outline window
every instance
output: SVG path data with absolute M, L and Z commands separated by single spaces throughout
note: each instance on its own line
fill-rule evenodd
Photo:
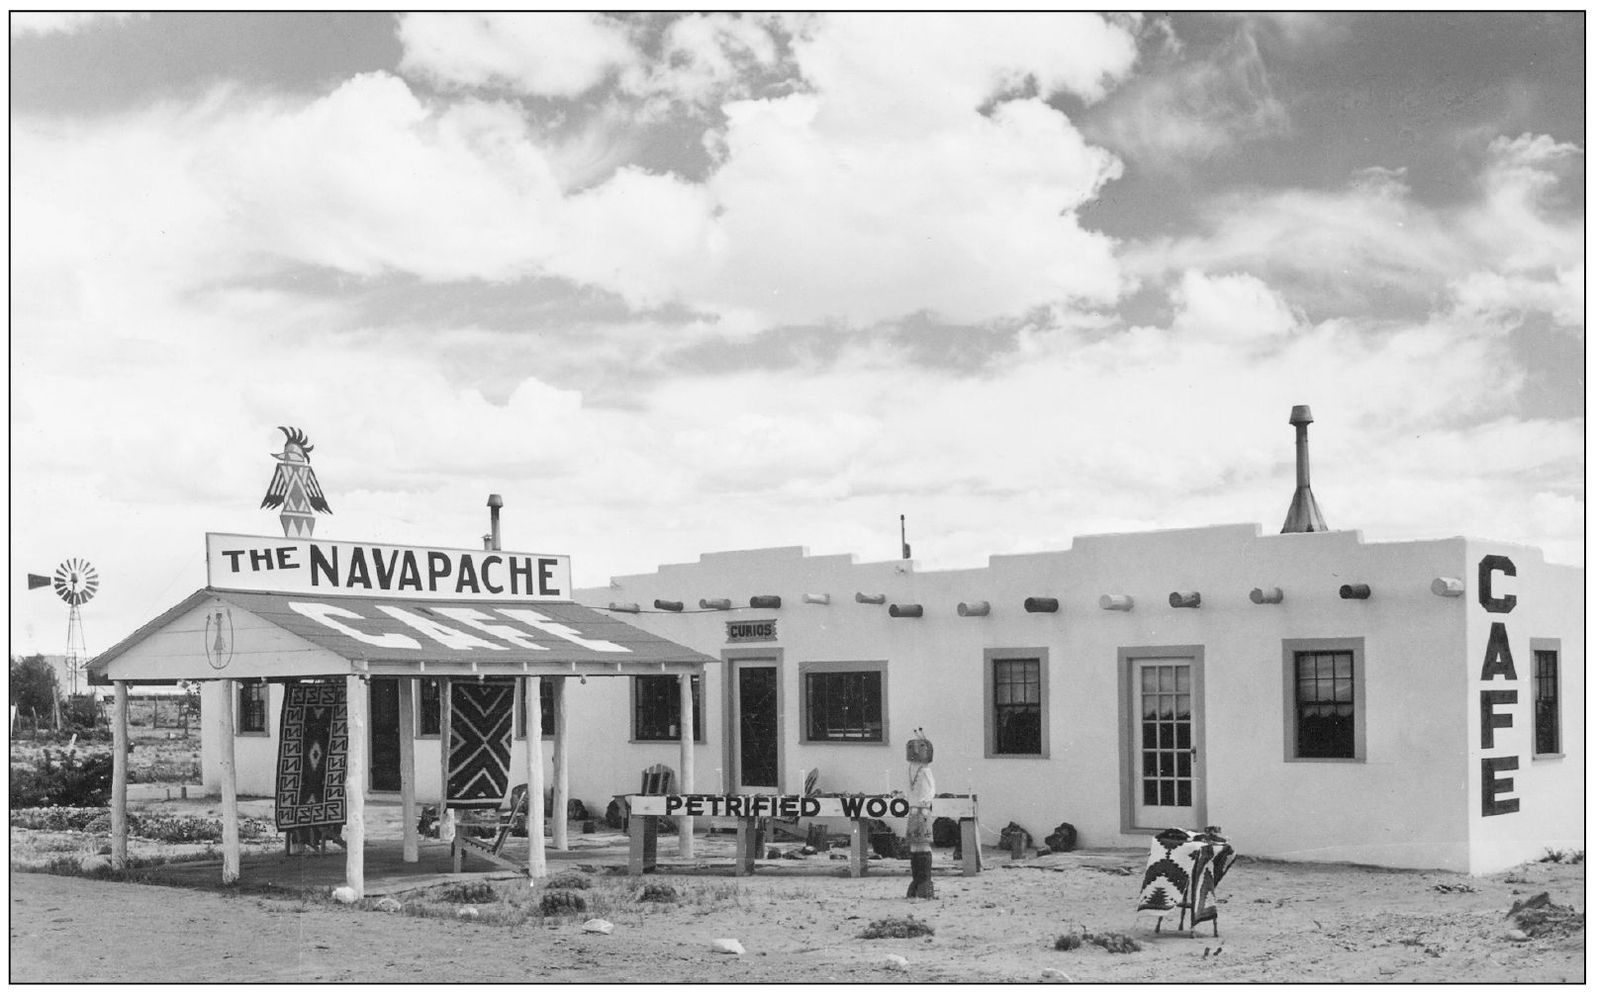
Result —
M 985 703 L 986 757 L 1047 757 L 1046 714 L 1047 680 L 1047 652 L 1043 649 L 989 650 L 985 652 Z
M 884 706 L 885 664 L 801 664 L 805 738 L 809 742 L 885 742 Z
M 679 741 L 680 699 L 679 678 L 675 676 L 635 676 L 632 683 L 633 703 L 633 740 L 638 741 Z M 690 683 L 693 702 L 693 739 L 704 743 L 703 728 L 701 678 L 695 675 Z
M 1553 648 L 1543 648 L 1544 640 L 1533 640 L 1534 674 L 1534 725 L 1535 755 L 1557 755 L 1561 753 L 1559 717 L 1559 651 L 1556 644 Z
M 1293 760 L 1364 760 L 1363 640 L 1284 640 L 1285 686 L 1287 722 L 1287 758 Z
M 240 681 L 238 685 L 238 699 L 236 735 L 267 735 L 268 685 L 261 681 Z
M 441 681 L 436 678 L 421 678 L 418 683 L 418 712 L 417 735 L 423 738 L 435 738 L 441 736 Z
M 552 686 L 545 684 L 540 695 L 541 713 L 541 738 L 552 738 L 554 734 L 554 704 Z M 518 690 L 518 698 L 515 737 L 522 740 L 526 737 L 528 697 Z M 534 678 L 542 683 L 543 678 Z

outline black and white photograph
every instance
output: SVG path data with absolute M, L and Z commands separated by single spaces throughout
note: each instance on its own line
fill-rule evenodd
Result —
M 1557 11 L 9 12 L 10 983 L 398 984 L 1585 983 L 1585 10 Z

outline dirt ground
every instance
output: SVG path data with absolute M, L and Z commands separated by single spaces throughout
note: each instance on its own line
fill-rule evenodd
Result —
M 981 876 L 956 876 L 943 850 L 935 900 L 906 900 L 907 862 L 875 861 L 867 877 L 849 880 L 826 854 L 766 864 L 754 877 L 732 878 L 729 866 L 650 876 L 679 890 L 678 903 L 658 904 L 633 901 L 634 882 L 590 867 L 612 934 L 584 933 L 582 916 L 502 922 L 433 918 L 340 905 L 318 896 L 168 887 L 20 872 L 19 855 L 66 851 L 71 841 L 13 829 L 10 889 L 11 982 L 496 982 L 1039 982 L 1552 982 L 1585 980 L 1583 933 L 1512 938 L 1511 904 L 1546 891 L 1553 902 L 1584 912 L 1584 864 L 1534 863 L 1490 877 L 1239 859 L 1220 886 L 1220 936 L 1154 933 L 1152 916 L 1134 913 L 1144 854 L 1124 850 L 1052 854 L 1012 863 L 1007 851 L 987 850 Z M 1138 952 L 1114 954 L 1093 945 L 1070 951 L 1053 949 L 1058 935 L 1076 929 L 1125 932 L 1143 944 Z M 930 937 L 862 940 L 859 935 L 873 919 L 912 915 L 934 928 Z M 743 955 L 715 954 L 710 944 L 721 937 L 739 940 Z M 706 839 L 703 853 L 713 855 L 730 845 Z M 511 883 L 528 899 L 540 894 L 525 883 Z

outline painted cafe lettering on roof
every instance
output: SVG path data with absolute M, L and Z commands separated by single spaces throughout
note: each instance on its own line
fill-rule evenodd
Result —
M 345 607 L 311 601 L 288 600 L 287 607 L 302 616 L 359 642 L 379 648 L 419 650 L 424 646 L 415 636 L 422 636 L 450 650 L 508 651 L 513 648 L 549 652 L 551 647 L 535 640 L 550 636 L 600 653 L 631 653 L 631 649 L 607 640 L 588 638 L 578 630 L 530 609 L 497 607 L 490 612 L 456 605 L 414 606 L 428 616 L 399 605 L 372 603 L 368 615 Z M 373 626 L 373 621 L 384 621 L 379 615 L 401 624 L 416 635 L 387 630 L 391 625 Z M 521 624 L 525 629 L 503 623 L 495 615 Z M 446 625 L 434 619 L 443 617 L 456 625 Z
M 278 538 L 207 533 L 208 586 L 231 590 L 289 593 L 381 595 L 391 599 L 448 597 L 452 600 L 570 601 L 571 585 L 569 556 L 478 550 L 424 548 L 297 538 Z

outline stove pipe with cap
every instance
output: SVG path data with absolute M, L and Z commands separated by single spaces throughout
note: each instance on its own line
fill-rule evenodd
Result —
M 1313 420 L 1309 405 L 1295 405 L 1292 409 L 1289 421 L 1296 429 L 1296 488 L 1281 533 L 1316 532 L 1329 531 L 1311 489 L 1309 473 L 1308 426 Z

